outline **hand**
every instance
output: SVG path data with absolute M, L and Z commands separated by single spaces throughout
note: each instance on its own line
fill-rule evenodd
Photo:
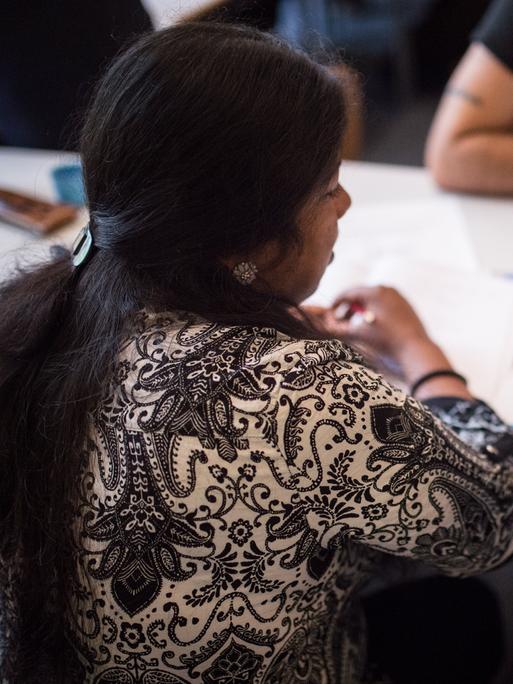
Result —
M 307 305 L 303 305 L 300 307 L 303 312 L 307 314 L 308 319 L 313 326 L 318 329 L 322 332 L 329 332 L 326 327 L 326 323 L 329 313 L 330 309 L 321 306 Z
M 393 288 L 380 286 L 353 288 L 339 296 L 330 308 L 316 307 L 303 307 L 311 321 L 322 330 L 335 337 L 358 345 L 366 356 L 386 374 L 398 375 L 410 386 L 421 376 L 434 370 L 452 369 L 452 365 L 441 349 L 431 340 L 419 318 L 409 303 Z M 455 378 L 441 376 L 424 383 L 415 395 L 420 400 L 435 396 L 448 396 L 472 399 L 472 395 L 461 381 Z M 372 314 L 372 323 L 366 322 L 364 315 L 351 313 L 352 307 Z
M 330 333 L 347 341 L 363 345 L 379 356 L 391 358 L 400 365 L 403 357 L 413 346 L 434 344 L 430 339 L 421 321 L 409 303 L 394 288 L 378 286 L 376 287 L 358 287 L 347 291 L 338 297 L 324 316 L 323 323 Z M 371 314 L 374 319 L 372 323 L 367 322 L 365 314 L 352 313 L 355 308 Z

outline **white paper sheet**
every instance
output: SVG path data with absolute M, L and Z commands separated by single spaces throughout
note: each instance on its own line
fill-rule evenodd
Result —
M 391 255 L 418 258 L 438 264 L 473 270 L 477 269 L 478 263 L 467 234 L 466 224 L 462 211 L 453 197 L 443 197 L 425 200 L 380 203 L 371 207 L 357 208 L 352 207 L 339 223 L 340 237 L 336 246 L 336 253 L 354 261 L 365 261 Z

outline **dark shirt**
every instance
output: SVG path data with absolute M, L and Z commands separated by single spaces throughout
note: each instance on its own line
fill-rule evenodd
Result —
M 52 148 L 75 148 L 84 109 L 93 85 L 116 54 L 135 36 L 152 28 L 150 18 L 138 0 L 5 0 L 2 4 L 0 24 L 0 144 L 27 147 Z
M 495 0 L 490 7 L 475 31 L 472 37 L 474 41 L 483 43 L 493 54 L 509 68 L 513 70 L 513 0 Z

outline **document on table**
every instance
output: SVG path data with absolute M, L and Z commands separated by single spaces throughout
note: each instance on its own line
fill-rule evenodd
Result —
M 394 222 L 387 208 L 380 214 L 380 207 L 358 211 L 352 223 L 341 220 L 340 228 L 341 234 L 335 249 L 335 259 L 326 272 L 317 291 L 307 303 L 327 305 L 343 290 L 356 285 L 384 284 L 395 287 L 413 304 L 431 336 L 443 349 L 457 370 L 468 378 L 471 391 L 478 397 L 488 402 L 506 421 L 513 421 L 513 282 L 479 271 L 466 237 L 464 224 L 449 202 L 436 222 L 434 202 L 402 205 L 403 212 L 394 210 Z M 416 217 L 421 204 L 425 205 L 423 215 L 417 221 Z M 447 223 L 451 213 L 454 219 Z
M 406 258 L 418 258 L 438 264 L 473 270 L 478 269 L 478 262 L 468 237 L 464 216 L 454 197 L 443 197 L 427 200 L 382 203 L 369 207 L 352 207 L 339 223 L 340 236 L 335 247 L 335 255 L 354 261 L 373 261 L 383 256 L 400 255 Z

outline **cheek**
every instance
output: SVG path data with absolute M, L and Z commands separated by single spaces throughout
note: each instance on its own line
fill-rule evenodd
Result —
M 307 251 L 306 258 L 307 258 L 306 269 L 310 272 L 312 277 L 319 279 L 330 262 L 332 257 L 334 245 L 338 236 L 338 230 L 336 221 L 331 221 L 323 226 L 319 226 L 317 235 Z
M 319 266 L 326 263 L 326 259 L 330 257 L 335 242 L 338 236 L 338 227 L 336 218 L 329 213 L 322 221 L 318 222 L 316 228 L 311 237 L 311 243 L 309 251 L 312 259 L 318 262 Z
M 338 237 L 338 224 L 336 218 L 332 218 L 329 222 L 325 227 L 323 234 L 322 248 L 324 252 L 328 252 L 330 256 L 333 249 L 335 243 Z
M 296 265 L 296 277 L 308 274 L 310 278 L 319 278 L 331 259 L 333 248 L 338 236 L 338 217 L 332 203 L 326 203 L 321 208 L 317 208 L 317 213 L 309 216 L 303 233 L 303 244 L 299 261 Z

